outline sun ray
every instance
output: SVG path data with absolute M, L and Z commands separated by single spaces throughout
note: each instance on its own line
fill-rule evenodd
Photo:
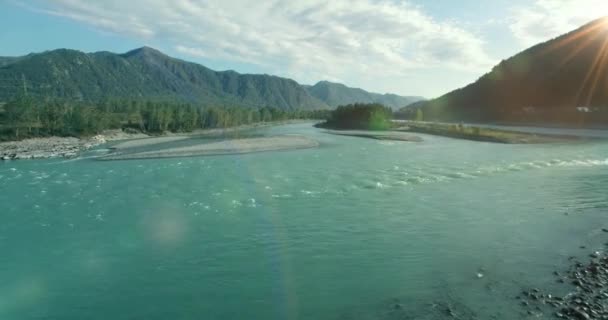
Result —
M 604 32 L 608 31 L 608 18 L 603 18 L 594 25 L 589 27 L 585 31 L 578 32 L 574 35 L 568 35 L 550 45 L 545 49 L 543 50 L 542 54 L 549 54 L 550 52 L 561 48 L 572 43 L 576 43 L 578 41 L 582 38 L 592 35 L 598 35 Z
M 586 39 L 563 59 L 556 68 L 561 68 L 563 67 L 569 62 L 573 59 L 582 51 L 586 48 L 602 34 L 598 33 Z
M 608 53 L 608 37 L 604 42 L 602 48 L 598 54 L 601 57 L 594 72 L 595 75 L 591 85 L 585 105 L 590 105 L 594 94 L 597 87 L 600 76 L 605 72 L 603 72 L 606 66 L 606 60 Z
M 576 96 L 576 102 L 580 101 L 581 97 L 591 78 L 593 76 L 594 78 L 588 91 L 588 95 L 585 100 L 585 104 L 588 105 L 589 104 L 596 86 L 598 78 L 601 73 L 600 67 L 604 64 L 607 53 L 608 47 L 608 38 L 606 38 L 603 43 L 601 48 L 594 59 Z

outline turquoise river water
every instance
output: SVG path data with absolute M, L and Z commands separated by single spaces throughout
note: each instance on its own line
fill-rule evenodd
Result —
M 523 319 L 524 312 L 514 297 L 522 288 L 541 287 L 561 291 L 551 272 L 567 268 L 569 256 L 584 256 L 603 247 L 608 235 L 600 230 L 608 226 L 608 144 L 603 142 L 539 145 L 501 145 L 421 135 L 423 143 L 391 142 L 325 134 L 306 123 L 263 129 L 260 134 L 302 133 L 321 142 L 317 149 L 224 156 L 102 162 L 86 156 L 79 159 L 32 160 L 0 163 L 0 319 L 391 319 L 443 319 L 448 305 L 460 319 Z

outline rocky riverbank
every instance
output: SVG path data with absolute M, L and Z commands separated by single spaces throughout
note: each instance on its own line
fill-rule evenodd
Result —
M 589 256 L 588 262 L 584 263 L 573 257 L 569 259 L 572 264 L 570 269 L 562 272 L 558 271 L 553 272 L 557 282 L 568 287 L 569 294 L 558 296 L 537 288 L 524 290 L 516 299 L 521 300 L 521 305 L 528 309 L 527 314 L 534 316 L 539 316 L 544 313 L 552 313 L 555 318 L 562 319 L 592 320 L 599 319 L 608 319 L 608 254 L 604 251 L 594 251 Z M 608 233 L 608 228 L 602 231 Z
M 89 139 L 80 139 L 72 137 L 57 137 L 35 138 L 18 141 L 13 141 L 0 143 L 0 160 L 34 159 L 64 157 L 69 158 L 76 157 L 81 151 L 89 149 L 99 144 L 105 143 L 103 136 L 96 136 Z
M 112 147 L 116 149 L 125 148 L 129 148 L 164 142 L 184 140 L 196 136 L 203 136 L 224 137 L 228 136 L 237 137 L 241 131 L 285 124 L 305 123 L 311 121 L 305 120 L 289 120 L 287 121 L 282 121 L 263 123 L 258 123 L 228 128 L 216 129 L 206 129 L 185 133 L 166 133 L 162 136 L 151 137 L 150 135 L 138 132 L 126 132 L 122 130 L 106 130 L 102 134 L 86 138 L 64 137 L 52 137 L 34 138 L 17 141 L 0 142 L 0 161 L 5 160 L 56 158 L 62 157 L 67 158 L 77 157 L 79 153 L 99 145 L 112 141 L 127 140 L 132 140 Z
M 77 157 L 79 153 L 110 141 L 147 137 L 147 135 L 139 133 L 132 134 L 124 132 L 120 130 L 107 131 L 102 134 L 87 138 L 63 137 L 53 137 L 35 138 L 16 141 L 0 142 L 0 160 L 42 159 L 45 158 L 60 158 L 58 157 L 70 158 Z

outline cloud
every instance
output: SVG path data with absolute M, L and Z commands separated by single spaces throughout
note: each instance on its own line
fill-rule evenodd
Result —
M 573 30 L 595 19 L 608 15 L 608 1 L 604 0 L 536 0 L 533 4 L 525 7 L 520 6 L 513 8 L 511 18 L 510 29 L 517 40 L 523 45 L 528 46 L 536 44 L 550 39 Z
M 483 41 L 475 34 L 461 28 L 452 22 L 438 21 L 409 2 L 366 0 L 313 0 L 291 1 L 287 0 L 257 1 L 238 0 L 234 1 L 216 0 L 201 1 L 189 0 L 111 0 L 105 1 L 55 0 L 41 1 L 36 10 L 84 23 L 103 31 L 116 33 L 144 40 L 162 40 L 184 55 L 249 63 L 264 67 L 269 72 L 291 76 L 301 81 L 310 82 L 322 79 L 380 78 L 387 75 L 398 76 L 429 68 L 439 67 L 467 72 L 485 70 L 494 63 L 486 53 Z

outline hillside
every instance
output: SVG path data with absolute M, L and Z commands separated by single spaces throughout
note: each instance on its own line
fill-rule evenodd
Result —
M 368 92 L 362 89 L 348 87 L 342 84 L 325 81 L 322 81 L 312 86 L 306 86 L 306 90 L 314 97 L 324 102 L 330 106 L 334 107 L 356 103 L 379 103 L 394 109 L 398 109 L 406 106 L 410 104 L 425 99 L 421 97 L 411 96 L 401 96 L 393 94 L 381 94 Z
M 329 108 L 326 104 L 310 95 L 303 87 L 293 80 L 267 75 L 240 74 L 233 71 L 217 72 L 198 64 L 188 62 L 170 57 L 152 48 L 145 47 L 123 54 L 116 54 L 108 52 L 86 53 L 74 50 L 62 49 L 13 58 L 0 57 L 0 78 L 2 82 L 0 93 L 0 101 L 11 100 L 23 87 L 23 77 L 25 77 L 29 95 L 41 97 L 56 97 L 74 100 L 94 101 L 106 98 L 138 98 L 192 102 L 209 106 L 276 107 L 284 110 Z
M 15 57 L 0 57 L 0 67 L 16 62 L 16 61 L 21 58 Z
M 608 123 L 608 32 L 608 19 L 604 18 L 592 22 L 574 31 L 526 50 L 500 63 L 474 83 L 427 102 L 413 104 L 410 108 L 421 108 L 424 113 L 424 120 L 537 123 L 570 124 L 583 125 L 601 123 Z

